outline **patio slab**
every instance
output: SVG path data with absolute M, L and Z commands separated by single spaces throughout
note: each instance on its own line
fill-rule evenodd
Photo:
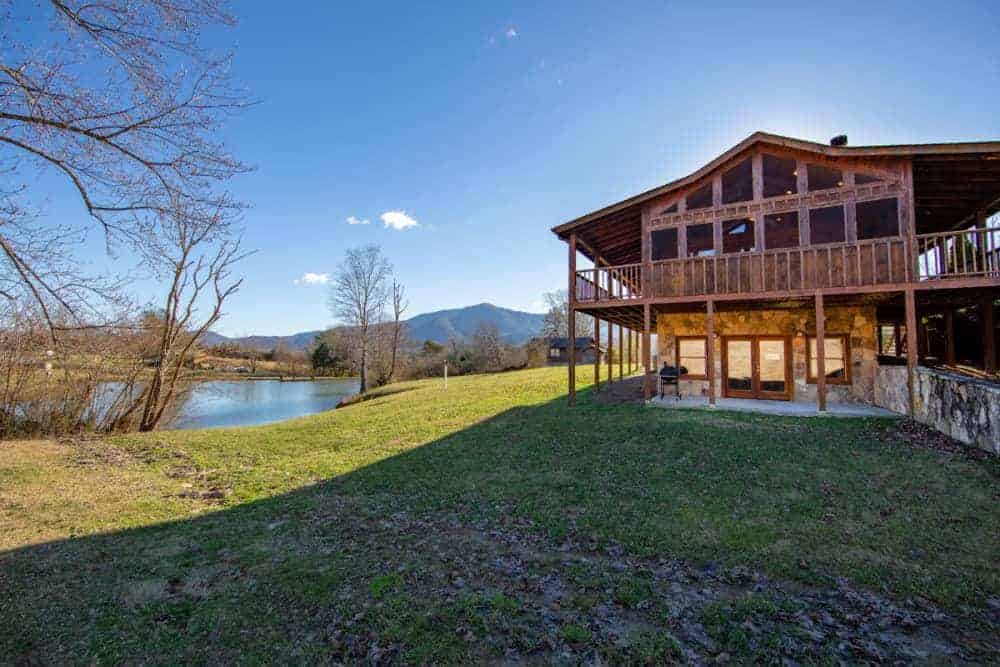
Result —
M 868 417 L 879 417 L 902 418 L 899 414 L 879 407 L 861 404 L 837 403 L 828 403 L 826 413 L 820 413 L 814 403 L 786 401 L 728 398 L 717 398 L 715 407 L 710 407 L 706 397 L 683 397 L 678 399 L 668 396 L 661 398 L 657 396 L 649 401 L 649 405 L 668 409 L 672 408 L 718 410 L 726 410 L 788 416 Z

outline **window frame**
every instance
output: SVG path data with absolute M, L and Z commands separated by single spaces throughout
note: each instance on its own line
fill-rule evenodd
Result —
M 880 239 L 887 239 L 900 238 L 903 234 L 903 226 L 900 215 L 902 208 L 900 205 L 899 198 L 890 196 L 864 200 L 855 202 L 855 236 L 858 242 L 869 241 L 876 241 Z M 878 236 L 862 236 L 862 223 L 861 212 L 864 206 L 877 204 L 885 202 L 893 202 L 896 214 L 895 219 L 896 232 L 893 234 Z
M 704 345 L 703 353 L 704 355 L 704 364 L 706 372 L 703 374 L 696 374 L 690 373 L 679 375 L 679 379 L 694 380 L 706 380 L 708 376 L 707 374 L 708 368 L 708 341 L 707 336 L 686 335 L 684 336 L 675 336 L 675 363 L 678 370 L 682 367 L 681 358 L 681 341 L 690 340 L 702 341 Z
M 801 217 L 797 208 L 792 210 L 781 211 L 765 214 L 762 221 L 763 223 L 762 229 L 764 250 L 780 249 L 803 248 L 800 226 L 801 224 Z M 777 216 L 785 216 L 783 215 L 795 216 L 795 226 L 794 224 L 796 242 L 792 245 L 772 246 L 768 240 L 768 219 Z M 792 224 L 789 224 L 790 229 Z
M 680 236 L 682 227 L 673 226 L 649 230 L 649 249 L 651 261 L 668 261 L 680 258 Z M 656 244 L 654 240 L 654 235 L 663 234 L 669 235 L 673 231 L 673 256 L 656 257 Z
M 824 335 L 824 342 L 828 339 L 840 339 L 844 350 L 844 373 L 842 378 L 826 378 L 826 384 L 843 385 L 852 385 L 851 368 L 851 357 L 850 336 L 847 334 L 841 334 L 833 333 Z M 806 374 L 807 384 L 816 384 L 818 378 L 812 374 L 812 364 L 811 341 L 817 340 L 817 352 L 819 351 L 817 338 L 816 334 L 806 335 Z
M 720 174 L 721 190 L 721 203 L 724 205 L 736 203 L 749 202 L 754 200 L 753 176 L 753 156 L 747 156 L 746 158 L 735 164 Z M 749 195 L 743 198 L 731 198 L 730 196 L 734 189 L 743 189 L 735 187 L 741 182 L 737 180 L 746 176 L 749 177 L 748 187 Z M 743 172 L 748 170 L 749 173 L 745 174 Z
M 847 225 L 848 218 L 846 204 L 841 203 L 824 206 L 808 207 L 809 222 L 808 224 L 809 230 L 810 241 L 809 246 L 841 245 L 847 243 L 848 234 Z M 839 208 L 841 211 L 841 240 L 814 242 L 813 212 Z
M 756 252 L 760 249 L 757 247 L 756 226 L 756 220 L 753 218 L 735 218 L 731 219 L 723 220 L 719 222 L 721 230 L 722 240 L 722 247 L 720 251 L 722 255 L 732 254 L 732 255 Z M 731 250 L 726 250 L 727 232 L 727 226 L 735 227 L 741 224 L 746 225 L 749 231 L 738 235 L 741 237 L 749 233 L 751 247 L 749 249 Z
M 685 258 L 689 258 L 710 257 L 719 255 L 720 251 L 715 244 L 715 221 L 707 222 L 691 223 L 684 226 L 685 254 Z M 711 252 L 703 254 L 691 254 L 690 231 L 699 227 L 708 227 L 711 231 Z

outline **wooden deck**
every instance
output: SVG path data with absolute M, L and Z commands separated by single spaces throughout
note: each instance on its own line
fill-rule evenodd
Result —
M 960 279 L 1000 279 L 1000 227 L 918 235 L 910 249 L 902 236 L 842 243 L 674 259 L 616 266 L 604 266 L 576 271 L 576 300 L 578 304 L 618 303 L 647 298 L 678 298 L 741 295 L 778 297 L 811 290 L 918 286 L 933 281 L 951 282 Z

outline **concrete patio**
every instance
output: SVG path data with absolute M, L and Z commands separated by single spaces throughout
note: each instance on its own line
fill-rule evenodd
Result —
M 649 405 L 661 408 L 701 409 L 724 410 L 776 415 L 795 416 L 865 417 L 884 417 L 899 418 L 903 415 L 871 405 L 843 403 L 828 403 L 826 413 L 820 413 L 814 403 L 768 400 L 729 398 L 717 398 L 715 407 L 710 407 L 707 397 L 695 397 L 685 396 L 677 399 L 670 395 L 661 398 L 657 396 L 649 400 Z

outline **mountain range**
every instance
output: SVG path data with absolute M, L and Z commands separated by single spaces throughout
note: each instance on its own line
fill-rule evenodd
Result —
M 487 303 L 483 303 L 461 308 L 436 311 L 415 316 L 406 321 L 407 334 L 410 339 L 419 342 L 430 340 L 443 344 L 455 339 L 468 342 L 482 323 L 495 325 L 504 341 L 510 344 L 522 344 L 541 332 L 544 315 L 503 308 Z M 229 337 L 213 332 L 208 332 L 201 338 L 204 345 L 212 346 L 227 343 L 233 343 L 260 350 L 270 350 L 280 345 L 292 350 L 305 350 L 311 347 L 315 338 L 324 330 L 313 330 L 282 336 L 270 336 L 254 335 L 243 337 Z

